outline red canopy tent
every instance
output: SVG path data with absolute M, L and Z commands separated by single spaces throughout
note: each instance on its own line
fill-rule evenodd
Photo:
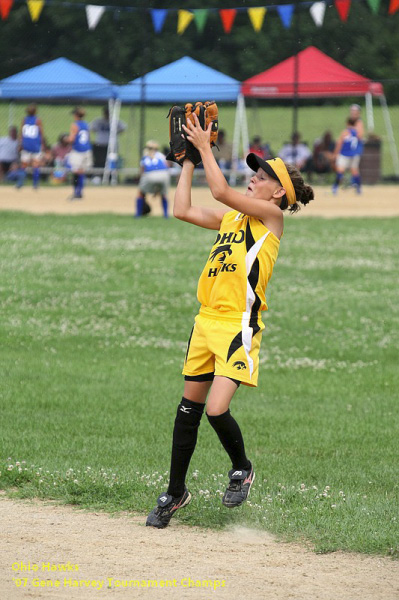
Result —
M 292 98 L 296 93 L 299 98 L 314 98 L 352 96 L 365 95 L 369 93 L 375 96 L 383 96 L 383 88 L 381 83 L 374 82 L 348 69 L 313 46 L 311 46 L 297 54 L 297 66 L 295 65 L 296 57 L 292 56 L 267 70 L 244 81 L 241 90 L 242 94 L 247 97 L 266 98 Z M 297 81 L 295 81 L 295 71 L 297 67 Z
M 248 131 L 245 113 L 245 104 L 244 97 L 271 99 L 294 98 L 294 124 L 296 120 L 297 99 L 354 96 L 365 96 L 368 130 L 373 132 L 374 126 L 372 96 L 377 97 L 381 104 L 387 132 L 395 174 L 399 176 L 399 160 L 392 127 L 382 84 L 371 80 L 352 71 L 331 58 L 312 45 L 304 50 L 263 72 L 248 79 L 242 83 L 240 96 L 238 97 L 233 146 L 233 165 L 238 164 L 238 149 L 240 142 L 240 134 L 242 134 L 243 151 L 246 155 L 248 144 Z M 230 180 L 235 181 L 235 172 Z

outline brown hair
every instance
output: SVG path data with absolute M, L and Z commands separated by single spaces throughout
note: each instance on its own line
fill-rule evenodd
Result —
M 294 213 L 300 210 L 299 202 L 303 205 L 307 205 L 310 201 L 314 199 L 314 192 L 312 187 L 304 182 L 301 172 L 293 165 L 284 163 L 285 165 L 294 187 L 297 201 L 296 203 L 288 207 L 288 203 L 286 195 L 282 197 L 280 205 L 281 210 L 285 210 L 288 208 L 289 212 Z
M 37 106 L 34 104 L 29 104 L 26 109 L 26 113 L 31 116 L 33 116 L 35 115 L 37 110 Z
M 73 114 L 77 116 L 79 118 L 83 118 L 85 115 L 85 111 L 84 109 L 80 107 L 76 107 L 73 111 Z

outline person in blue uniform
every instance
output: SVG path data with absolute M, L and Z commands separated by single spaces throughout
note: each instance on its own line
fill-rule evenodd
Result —
M 20 156 L 21 162 L 21 168 L 24 172 L 27 167 L 32 167 L 33 188 L 37 189 L 40 177 L 40 168 L 42 160 L 42 155 L 44 135 L 42 121 L 37 115 L 37 108 L 35 104 L 30 104 L 26 109 L 26 117 L 22 120 L 20 136 L 20 146 L 21 152 Z M 21 181 L 23 182 L 24 178 Z
M 72 149 L 69 155 L 68 159 L 73 175 L 73 185 L 74 189 L 71 199 L 81 199 L 83 196 L 83 191 L 86 171 L 91 168 L 93 163 L 92 156 L 92 149 L 90 141 L 89 125 L 84 119 L 85 113 L 84 109 L 78 107 L 73 110 L 74 117 L 74 121 L 71 125 L 70 132 L 66 142 L 72 143 Z
M 168 201 L 167 196 L 170 179 L 169 168 L 164 154 L 160 153 L 158 143 L 154 140 L 149 140 L 146 144 L 143 153 L 143 157 L 140 162 L 141 171 L 141 175 L 139 183 L 139 192 L 136 201 L 136 217 L 140 217 L 147 213 L 151 210 L 146 201 L 146 194 L 160 195 L 162 204 L 163 214 L 166 219 L 168 216 Z
M 332 190 L 335 195 L 338 191 L 339 186 L 343 178 L 345 171 L 350 170 L 351 174 L 351 183 L 359 194 L 361 193 L 361 181 L 359 168 L 362 149 L 362 145 L 356 125 L 356 120 L 351 117 L 347 119 L 347 127 L 341 133 L 337 141 L 334 154 L 336 158 L 336 178 Z

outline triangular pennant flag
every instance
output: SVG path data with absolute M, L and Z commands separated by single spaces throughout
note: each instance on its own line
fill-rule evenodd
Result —
M 351 3 L 351 0 L 335 0 L 335 6 L 341 20 L 345 22 L 346 22 L 348 17 Z
M 102 16 L 105 11 L 105 6 L 93 5 L 86 5 L 86 14 L 88 25 L 89 30 L 94 30 Z
M 371 9 L 374 14 L 377 14 L 379 8 L 380 2 L 380 0 L 368 0 L 368 3 Z
M 317 27 L 318 26 L 319 27 L 323 25 L 326 7 L 326 3 L 322 1 L 318 1 L 313 4 L 310 8 L 310 13 Z
M 183 34 L 185 30 L 194 18 L 194 14 L 190 11 L 184 10 L 178 10 L 178 22 L 177 31 L 179 35 Z
M 237 11 L 236 9 L 221 9 L 219 11 L 225 33 L 230 33 L 234 22 Z
M 389 11 L 389 15 L 392 15 L 399 10 L 399 0 L 390 0 Z
M 27 3 L 30 15 L 33 22 L 37 22 L 39 18 L 43 8 L 45 0 L 27 0 Z
M 6 20 L 7 19 L 11 9 L 14 0 L 0 0 L 0 13 L 2 20 Z
M 267 9 L 264 7 L 258 7 L 254 8 L 249 8 L 248 10 L 248 14 L 252 24 L 255 31 L 255 32 L 259 32 L 261 30 L 266 12 Z
M 206 9 L 196 9 L 194 10 L 193 10 L 195 22 L 197 29 L 201 34 L 203 30 L 204 29 L 208 14 L 208 10 Z
M 276 7 L 279 14 L 281 20 L 285 28 L 289 28 L 291 24 L 292 16 L 294 8 L 294 5 L 281 5 Z
M 162 30 L 168 11 L 167 9 L 151 9 L 151 16 L 155 32 L 159 34 Z

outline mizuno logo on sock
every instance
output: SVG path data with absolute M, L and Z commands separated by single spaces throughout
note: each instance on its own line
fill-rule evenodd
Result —
M 185 413 L 189 413 L 190 410 L 191 412 L 191 407 L 188 407 L 182 406 L 181 405 L 180 410 Z
M 242 471 L 235 471 L 233 474 L 233 476 L 235 476 L 242 475 Z
M 167 496 L 162 496 L 161 498 L 160 496 L 160 501 L 163 502 L 165 502 L 167 500 Z

